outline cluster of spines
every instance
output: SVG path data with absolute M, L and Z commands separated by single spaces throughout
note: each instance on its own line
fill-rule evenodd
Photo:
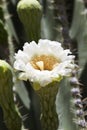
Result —
M 52 3 L 54 8 L 53 9 L 54 14 L 54 18 L 56 25 L 56 27 L 54 27 L 55 31 L 57 31 L 58 36 L 57 34 L 58 41 L 60 41 L 60 42 L 65 44 L 63 45 L 66 49 L 68 47 L 71 42 L 71 40 L 69 36 L 69 23 L 67 17 L 66 8 L 65 1 L 64 0 L 58 1 L 59 0 L 54 0 L 50 3 Z
M 75 119 L 73 119 L 75 123 L 79 126 L 83 128 L 87 127 L 87 123 L 86 123 L 84 115 L 83 104 L 81 99 L 82 97 L 80 93 L 81 91 L 80 92 L 80 87 L 78 87 L 82 84 L 80 84 L 76 75 L 77 72 L 76 71 L 72 73 L 72 77 L 70 79 L 70 83 L 72 87 L 71 90 L 72 98 L 73 96 L 72 103 L 74 104 L 75 108 L 72 110 L 75 115 Z

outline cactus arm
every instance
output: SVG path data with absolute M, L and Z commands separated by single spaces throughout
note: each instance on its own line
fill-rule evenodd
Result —
M 44 0 L 46 1 L 42 1 L 43 11 L 44 14 L 42 18 L 41 25 L 41 36 L 42 38 L 46 38 L 51 40 L 55 40 L 57 34 L 55 28 L 54 30 L 55 22 L 55 21 L 53 17 L 54 13 L 53 10 L 53 6 L 51 2 L 52 1 L 48 1 Z
M 72 71 L 72 75 L 68 80 L 66 79 L 63 80 L 60 85 L 59 92 L 57 95 L 56 102 L 56 109 L 59 119 L 59 128 L 58 130 L 62 129 L 65 130 L 74 130 L 72 129 L 77 130 L 83 130 L 81 129 L 85 130 L 85 129 L 87 126 L 87 122 L 86 122 L 84 117 L 85 113 L 83 109 L 83 105 L 81 99 L 80 89 L 79 86 L 80 84 L 77 78 L 77 72 L 76 69 L 73 73 Z M 66 89 L 65 91 L 63 90 Z
M 81 68 L 82 66 L 82 69 L 85 64 L 87 60 L 86 52 L 87 48 L 87 43 L 86 45 L 87 37 L 87 29 L 86 31 L 87 25 L 87 16 L 85 7 L 84 2 L 85 1 L 79 0 L 75 0 L 75 6 L 73 18 L 72 25 L 70 31 L 70 36 L 72 39 L 76 39 L 78 43 L 78 48 L 79 54 L 78 52 L 79 56 L 79 62 Z
M 75 117 L 75 116 L 71 110 L 73 109 L 74 111 L 75 107 L 74 109 L 74 105 L 73 103 L 71 108 L 71 104 L 72 97 L 71 92 L 71 86 L 69 85 L 69 81 L 67 79 L 63 79 L 61 83 L 60 84 L 59 91 L 56 98 L 56 110 L 58 115 L 59 121 L 59 126 L 58 130 L 79 130 L 78 126 L 77 126 L 73 120 Z
M 21 122 L 22 124 L 21 120 L 20 116 L 19 116 L 15 106 L 14 104 L 13 93 L 12 88 L 13 84 L 12 79 L 12 71 L 10 66 L 5 61 L 1 60 L 0 61 L 0 104 L 3 110 L 4 116 L 4 120 L 8 129 L 11 130 L 21 130 Z

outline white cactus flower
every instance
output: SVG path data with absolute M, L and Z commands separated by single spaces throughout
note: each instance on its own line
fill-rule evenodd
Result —
M 20 71 L 19 76 L 20 79 L 23 80 L 28 80 L 35 83 L 39 83 L 41 86 L 45 86 L 54 81 L 58 81 L 58 82 L 65 76 L 70 76 L 71 73 L 75 66 L 74 61 L 74 56 L 68 54 L 72 54 L 71 53 L 69 49 L 64 50 L 61 45 L 61 43 L 54 41 L 52 41 L 45 39 L 44 40 L 40 39 L 37 45 L 33 40 L 29 45 L 29 43 L 25 43 L 23 47 L 23 50 L 19 50 L 18 53 L 15 54 L 15 58 L 14 67 L 17 71 Z

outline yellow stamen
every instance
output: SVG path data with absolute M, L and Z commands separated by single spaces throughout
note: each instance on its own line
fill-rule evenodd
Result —
M 58 59 L 51 55 L 41 55 L 39 56 L 37 55 L 33 57 L 30 62 L 31 64 L 34 68 L 42 71 L 43 70 L 51 70 L 57 65 L 61 62 L 60 59 Z

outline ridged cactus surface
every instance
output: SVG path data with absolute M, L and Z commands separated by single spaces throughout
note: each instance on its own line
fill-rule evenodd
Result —
M 78 125 L 75 124 L 74 119 L 76 118 L 74 113 L 73 112 L 74 109 L 76 112 L 75 105 L 76 104 L 72 103 L 73 98 L 71 94 L 71 87 L 68 80 L 67 79 L 63 79 L 61 82 L 57 96 L 56 101 L 56 110 L 58 115 L 59 121 L 59 125 L 58 130 L 79 130 L 79 129 Z
M 44 130 L 57 130 L 57 128 L 59 124 L 58 117 L 56 111 L 56 107 L 55 100 L 56 102 L 56 97 L 58 90 L 59 86 L 57 82 L 54 82 L 50 84 L 44 87 L 43 87 L 36 91 L 39 96 L 41 108 L 41 117 L 40 117 L 42 128 Z
M 13 94 L 12 88 L 13 84 L 12 77 L 12 72 L 11 68 L 9 64 L 2 60 L 0 60 L 0 106 L 2 107 L 4 116 L 4 121 L 6 125 L 9 130 L 21 130 L 21 126 L 22 122 L 20 121 L 22 121 L 20 117 L 21 116 L 19 116 L 14 103 Z

